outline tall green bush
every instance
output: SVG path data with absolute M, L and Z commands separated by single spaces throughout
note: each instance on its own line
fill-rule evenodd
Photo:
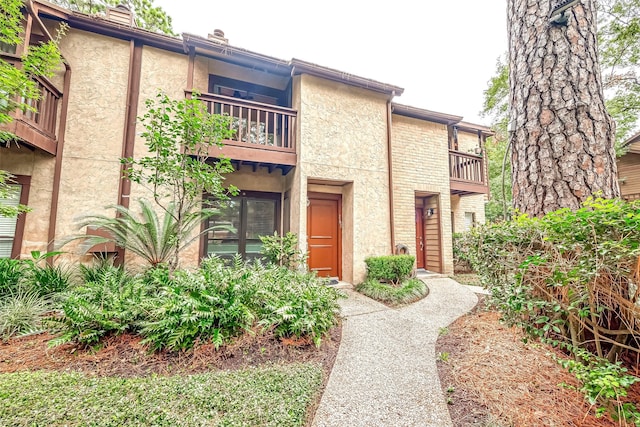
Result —
M 621 399 L 635 379 L 627 375 L 618 362 L 622 351 L 633 353 L 634 360 L 640 352 L 640 202 L 627 203 L 620 200 L 607 200 L 590 198 L 576 211 L 561 209 L 538 219 L 519 216 L 508 222 L 476 228 L 464 236 L 460 242 L 484 285 L 491 290 L 491 302 L 503 313 L 503 319 L 522 328 L 530 335 L 562 348 L 575 356 L 577 361 L 562 362 L 582 383 L 581 390 L 591 404 L 598 403 L 598 414 L 607 411 L 613 416 L 640 425 L 640 413 L 634 405 Z
M 465 245 L 474 268 L 480 275 L 484 285 L 491 290 L 493 303 L 502 311 L 506 320 L 522 327 L 530 334 L 542 337 L 556 344 L 565 344 L 577 348 L 585 345 L 598 356 L 614 361 L 621 350 L 640 352 L 640 292 L 638 288 L 638 257 L 640 253 L 640 202 L 628 203 L 618 200 L 589 199 L 575 212 L 565 209 L 550 213 L 539 219 L 520 216 L 509 222 L 476 228 L 465 236 Z

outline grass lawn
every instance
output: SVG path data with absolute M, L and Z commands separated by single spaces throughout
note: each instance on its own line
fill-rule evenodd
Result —
M 42 371 L 0 374 L 0 425 L 13 426 L 261 426 L 300 426 L 305 424 L 307 409 L 316 398 L 323 381 L 322 365 L 313 363 L 299 363 L 183 376 L 154 376 L 138 378 L 94 377 L 79 373 L 46 372 Z

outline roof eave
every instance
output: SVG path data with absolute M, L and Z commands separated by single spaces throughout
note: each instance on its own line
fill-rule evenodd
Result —
M 392 110 L 394 114 L 439 123 L 447 125 L 453 125 L 458 123 L 462 120 L 462 116 L 459 116 L 442 113 L 401 104 L 396 103 L 392 103 Z
M 349 85 L 358 87 L 388 95 L 392 97 L 401 95 L 404 91 L 404 88 L 393 85 L 380 82 L 319 65 L 294 58 L 290 62 L 292 69 L 292 74 L 307 74 L 342 83 Z
M 183 48 L 186 53 L 191 48 L 195 49 L 197 54 L 213 58 L 216 58 L 246 66 L 257 68 L 277 74 L 287 75 L 291 73 L 291 69 L 287 61 L 261 54 L 208 39 L 203 37 L 188 33 L 182 33 Z

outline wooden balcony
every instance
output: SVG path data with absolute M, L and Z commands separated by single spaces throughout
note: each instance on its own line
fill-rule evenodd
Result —
M 52 155 L 56 155 L 57 140 L 56 131 L 58 119 L 58 106 L 62 93 L 47 79 L 43 77 L 33 77 L 40 94 L 39 100 L 27 100 L 23 102 L 32 108 L 24 112 L 17 110 L 10 114 L 13 118 L 12 122 L 3 126 L 3 129 L 16 135 L 20 142 L 33 148 L 40 149 Z M 20 60 L 13 55 L 3 54 L 2 59 L 6 60 L 16 66 L 20 66 Z
M 228 115 L 231 119 L 231 127 L 235 132 L 232 138 L 224 141 L 221 153 L 230 159 L 235 166 L 248 165 L 256 169 L 260 167 L 267 167 L 271 173 L 274 169 L 281 169 L 284 176 L 296 165 L 297 158 L 296 151 L 296 129 L 297 111 L 288 108 L 254 102 L 226 96 L 209 94 L 199 94 L 198 98 L 205 102 L 210 113 Z M 219 156 L 221 151 L 217 151 L 211 155 Z
M 450 150 L 449 155 L 450 183 L 451 194 L 463 195 L 478 194 L 488 194 L 489 190 L 485 171 L 484 158 L 481 156 Z

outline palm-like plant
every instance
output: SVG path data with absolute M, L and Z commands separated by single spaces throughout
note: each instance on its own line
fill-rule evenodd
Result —
M 109 237 L 97 236 L 77 236 L 70 240 L 80 239 L 84 241 L 82 246 L 85 251 L 97 244 L 111 242 L 141 257 L 152 266 L 166 264 L 172 269 L 178 266 L 179 253 L 209 229 L 194 233 L 204 219 L 208 218 L 217 213 L 216 209 L 191 209 L 179 215 L 174 204 L 170 203 L 161 218 L 148 200 L 139 199 L 140 213 L 136 214 L 133 210 L 120 206 L 109 206 L 116 211 L 116 217 L 101 215 L 88 216 L 82 219 L 80 227 L 89 226 L 104 230 Z

